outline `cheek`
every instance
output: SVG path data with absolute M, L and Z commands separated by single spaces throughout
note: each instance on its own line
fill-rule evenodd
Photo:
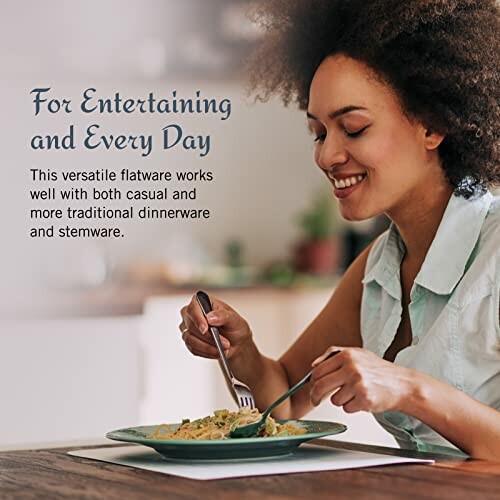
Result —
M 372 134 L 364 141 L 360 142 L 360 147 L 358 148 L 358 152 L 366 161 L 368 166 L 375 168 L 381 168 L 391 164 L 399 155 L 399 138 L 389 130 L 382 130 Z
M 407 178 L 412 165 L 417 158 L 418 152 L 415 147 L 415 141 L 410 137 L 406 131 L 388 130 L 382 133 L 374 134 L 361 143 L 353 150 L 353 154 L 358 162 L 365 165 L 374 180 L 380 177 L 390 176 L 394 179 L 398 179 Z

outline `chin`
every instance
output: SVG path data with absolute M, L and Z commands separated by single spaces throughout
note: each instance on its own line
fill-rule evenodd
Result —
M 346 207 L 339 203 L 339 211 L 343 219 L 348 221 L 357 222 L 366 220 L 371 218 L 379 214 L 381 212 L 374 213 L 370 213 L 372 212 L 366 210 L 359 207 Z

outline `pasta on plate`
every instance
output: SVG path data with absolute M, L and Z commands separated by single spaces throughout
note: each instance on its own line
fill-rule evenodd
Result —
M 188 419 L 184 419 L 179 427 L 174 430 L 171 425 L 165 424 L 160 425 L 156 428 L 154 433 L 149 437 L 153 439 L 198 440 L 211 440 L 230 439 L 229 435 L 231 431 L 238 427 L 253 423 L 261 419 L 261 414 L 257 408 L 252 409 L 245 407 L 236 412 L 231 412 L 226 409 L 218 410 L 214 411 L 214 416 L 208 416 L 191 421 Z M 286 436 L 305 434 L 307 430 L 296 423 L 287 423 L 281 424 L 275 421 L 272 417 L 268 416 L 264 424 L 259 430 L 257 437 Z

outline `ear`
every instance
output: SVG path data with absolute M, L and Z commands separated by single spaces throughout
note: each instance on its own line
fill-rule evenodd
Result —
M 441 143 L 444 139 L 445 135 L 439 133 L 434 131 L 430 128 L 425 129 L 424 141 L 424 145 L 427 150 L 433 150 L 437 148 Z

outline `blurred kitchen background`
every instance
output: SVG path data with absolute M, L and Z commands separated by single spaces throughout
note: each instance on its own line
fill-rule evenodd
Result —
M 178 328 L 181 308 L 199 287 L 231 304 L 250 322 L 258 346 L 265 355 L 279 357 L 324 306 L 347 265 L 372 238 L 388 227 L 385 219 L 348 224 L 340 219 L 330 187 L 312 161 L 312 141 L 302 112 L 285 108 L 277 100 L 257 105 L 246 95 L 243 62 L 259 39 L 260 30 L 244 15 L 253 2 L 242 0 L 88 0 L 84 2 L 4 0 L 0 22 L 1 84 L 1 218 L 2 226 L 0 304 L 0 449 L 101 440 L 108 430 L 128 426 L 196 418 L 223 407 L 234 408 L 216 362 L 194 357 L 185 349 Z M 119 240 L 36 240 L 28 238 L 31 178 L 29 168 L 86 170 L 90 168 L 164 170 L 203 168 L 214 173 L 212 184 L 197 184 L 198 200 L 185 206 L 211 209 L 212 217 L 207 221 L 132 220 L 121 224 L 128 236 Z M 30 89 L 51 86 L 55 95 L 78 101 L 84 88 L 95 86 L 102 97 L 118 91 L 125 97 L 170 96 L 173 88 L 188 98 L 200 89 L 204 95 L 232 100 L 232 117 L 224 122 L 215 117 L 166 115 L 47 115 L 34 117 Z M 207 157 L 156 148 L 146 160 L 135 152 L 64 151 L 32 152 L 28 140 L 34 133 L 63 133 L 72 122 L 79 131 L 98 121 L 106 133 L 155 133 L 171 122 L 181 123 L 186 130 L 212 134 L 213 148 Z M 347 423 L 350 430 L 339 439 L 390 445 L 395 443 L 367 414 L 346 415 L 327 401 L 307 417 Z

